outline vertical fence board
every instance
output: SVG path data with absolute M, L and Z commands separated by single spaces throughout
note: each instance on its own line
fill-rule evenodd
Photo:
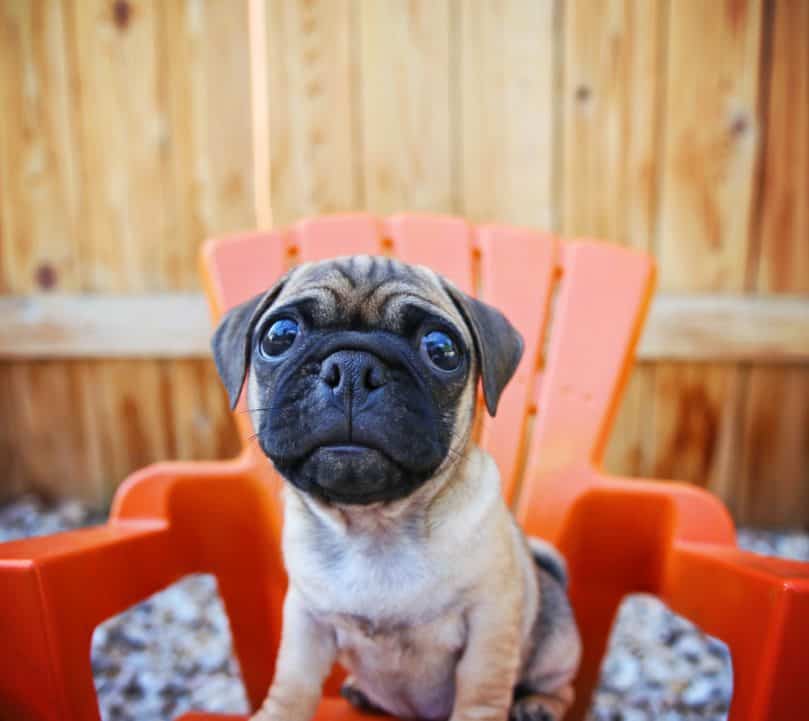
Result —
M 766 105 L 767 131 L 761 188 L 761 217 L 756 288 L 761 293 L 809 293 L 809 125 L 809 4 L 800 0 L 775 0 L 773 5 L 769 89 Z M 804 367 L 753 367 L 750 372 L 744 419 L 740 484 L 735 497 L 737 514 L 743 522 L 764 525 L 805 525 L 809 523 L 809 370 Z
M 554 14 L 558 4 L 552 0 L 510 0 L 503 2 L 464 0 L 460 6 L 460 95 L 459 108 L 461 205 L 463 214 L 472 221 L 523 224 L 547 231 L 556 227 L 553 209 L 554 149 L 553 144 L 555 63 Z
M 624 391 L 624 395 L 617 410 L 612 431 L 606 447 L 602 461 L 603 467 L 610 473 L 635 477 L 651 477 L 654 443 L 651 420 L 653 416 L 655 401 L 655 363 L 638 363 L 632 370 Z
M 30 481 L 22 472 L 19 454 L 17 448 L 22 441 L 22 436 L 18 439 L 15 431 L 19 426 L 14 378 L 13 377 L 15 364 L 0 364 L 0 466 L 2 473 L 0 480 L 0 502 L 4 501 L 31 489 Z
M 27 487 L 49 496 L 80 496 L 99 502 L 103 494 L 99 438 L 92 432 L 95 427 L 86 398 L 92 387 L 86 364 L 66 365 L 56 361 L 12 364 L 9 369 L 14 387 L 13 400 L 14 437 L 20 446 L 14 449 L 18 459 L 16 463 Z
M 101 443 L 103 464 L 111 478 L 119 482 L 131 471 L 158 459 L 170 457 L 168 440 L 171 416 L 166 407 L 163 392 L 166 388 L 165 370 L 159 362 L 144 362 L 123 360 L 100 363 L 93 368 L 99 386 L 96 398 L 98 418 L 97 432 Z
M 234 428 L 228 403 L 215 369 L 212 363 L 193 360 L 173 360 L 166 363 L 171 378 L 169 404 L 172 414 L 172 425 L 167 431 L 170 435 L 169 450 L 171 457 L 182 459 L 220 459 L 234 457 L 239 449 L 239 441 Z
M 732 458 L 735 445 L 738 441 L 737 428 L 733 428 L 738 411 L 737 406 L 739 377 L 735 368 L 722 364 L 661 363 L 657 368 L 655 380 L 656 390 L 654 420 L 655 436 L 654 477 L 665 479 L 682 479 L 709 486 L 712 490 L 721 494 L 729 490 L 725 484 L 729 482 L 724 470 Z
M 154 2 L 129 3 L 127 12 L 116 12 L 115 5 L 103 0 L 74 1 L 71 5 L 72 49 L 78 82 L 73 99 L 80 109 L 82 188 L 81 216 L 84 232 L 80 234 L 82 286 L 90 291 L 127 290 L 155 290 L 162 287 L 162 271 L 166 249 L 171 239 L 167 230 L 171 138 L 166 110 L 161 93 L 158 42 L 158 13 Z
M 365 205 L 374 212 L 387 213 L 405 210 L 448 212 L 457 207 L 452 168 L 454 129 L 451 117 L 450 54 L 451 22 L 450 3 L 425 0 L 394 0 L 387 2 L 364 0 L 360 5 L 361 109 L 362 147 L 365 184 Z
M 756 112 L 758 99 L 761 23 L 762 13 L 761 0 L 741 0 L 725 3 L 706 3 L 701 0 L 679 0 L 671 4 L 669 29 L 663 159 L 665 169 L 662 189 L 659 237 L 660 280 L 662 289 L 687 291 L 741 290 L 745 278 L 747 243 L 742 240 L 749 238 L 756 153 L 759 133 Z
M 668 4 L 662 0 L 569 0 L 564 7 L 564 74 L 562 100 L 563 111 L 562 232 L 566 235 L 591 235 L 647 251 L 652 248 L 658 196 L 658 154 L 662 92 L 664 11 Z
M 166 288 L 192 289 L 198 287 L 198 251 L 206 237 L 253 227 L 252 160 L 249 112 L 250 103 L 246 3 L 213 0 L 203 4 L 187 0 L 159 3 L 160 20 L 161 96 L 165 99 L 171 142 L 170 240 L 163 260 L 162 281 Z M 180 360 L 160 364 L 157 391 L 162 409 L 165 439 L 155 440 L 153 447 L 165 457 L 185 459 L 229 457 L 237 451 L 237 440 L 225 398 L 210 361 Z M 126 456 L 131 468 L 137 467 L 135 454 Z
M 171 161 L 171 133 L 161 78 L 159 39 L 161 19 L 156 2 L 126 3 L 126 11 L 103 0 L 73 1 L 70 7 L 71 51 L 78 92 L 73 98 L 78 108 L 81 154 L 82 199 L 80 209 L 84 232 L 80 234 L 81 286 L 93 292 L 156 290 L 163 287 L 166 258 L 169 246 L 176 244 L 170 233 Z M 161 368 L 153 362 L 124 361 L 91 365 L 88 370 L 92 406 L 97 418 L 96 429 L 103 467 L 111 479 L 121 479 L 130 470 L 154 458 L 166 457 L 163 431 L 167 421 L 160 393 Z
M 0 4 L 0 164 L 0 234 L 0 292 L 28 292 L 56 287 L 67 290 L 76 290 L 77 256 L 77 139 L 70 112 L 71 99 L 68 87 L 64 7 L 59 0 L 31 3 L 2 0 Z
M 666 2 L 638 0 L 570 0 L 564 4 L 563 24 L 562 143 L 561 195 L 563 236 L 591 236 L 651 251 L 657 210 L 659 175 L 656 160 L 658 156 L 664 59 L 662 50 Z M 604 464 L 612 472 L 648 475 L 651 470 L 649 421 L 653 406 L 654 367 L 650 365 L 636 366 L 628 384 L 605 455 Z
M 268 82 L 265 101 L 269 104 L 269 140 L 271 168 L 262 171 L 269 173 L 274 226 L 282 225 L 319 213 L 355 210 L 360 203 L 357 124 L 359 114 L 355 60 L 357 6 L 349 0 L 324 0 L 308 3 L 268 0 L 266 15 Z
M 247 16 L 244 4 L 218 0 L 205 3 L 173 0 L 159 4 L 160 30 L 158 49 L 160 60 L 159 92 L 164 100 L 170 143 L 166 149 L 170 156 L 170 195 L 165 201 L 170 208 L 167 244 L 161 270 L 164 287 L 194 289 L 199 285 L 197 262 L 199 249 L 206 237 L 248 228 L 253 225 L 250 122 L 249 117 L 249 58 L 246 44 Z
M 756 111 L 758 102 L 762 9 L 760 0 L 746 0 L 730 3 L 704 3 L 699 0 L 681 0 L 670 4 L 665 101 L 661 211 L 657 238 L 661 289 L 681 291 L 743 290 L 751 234 L 752 202 L 759 131 Z M 661 364 L 657 370 L 654 426 L 655 450 L 654 473 L 706 485 L 727 499 L 735 491 L 739 437 L 739 371 L 734 365 L 697 364 Z

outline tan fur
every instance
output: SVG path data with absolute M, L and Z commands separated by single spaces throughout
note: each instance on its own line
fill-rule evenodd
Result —
M 461 398 L 452 452 L 433 478 L 403 500 L 366 506 L 332 506 L 287 486 L 283 548 L 290 584 L 284 607 L 284 626 L 275 677 L 266 700 L 252 721 L 309 721 L 319 703 L 323 681 L 337 660 L 351 672 L 350 684 L 372 704 L 402 717 L 464 721 L 505 721 L 511 708 L 521 710 L 514 718 L 538 718 L 536 708 L 558 720 L 572 701 L 571 683 L 579 663 L 580 641 L 561 586 L 543 596 L 560 607 L 542 615 L 540 584 L 557 582 L 538 571 L 524 538 L 501 497 L 499 473 L 492 459 L 470 440 L 475 398 L 474 372 Z M 312 285 L 328 286 L 350 302 L 360 294 L 341 275 L 308 267 L 295 271 L 274 306 L 304 294 L 318 297 L 326 314 L 335 294 Z M 431 270 L 417 269 L 418 278 L 408 277 L 385 287 L 385 296 L 394 291 L 424 298 L 462 329 L 465 323 Z M 359 310 L 372 322 L 379 319 L 380 298 L 366 298 Z M 514 687 L 525 680 L 532 681 L 531 694 L 512 706 Z M 386 313 L 396 313 L 396 303 L 388 303 Z M 248 407 L 255 387 L 248 383 Z

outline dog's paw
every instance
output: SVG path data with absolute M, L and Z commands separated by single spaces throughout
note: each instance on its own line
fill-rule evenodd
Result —
M 555 709 L 553 708 L 554 704 L 548 702 L 546 698 L 540 695 L 532 694 L 523 697 L 513 702 L 509 712 L 509 721 L 559 721 L 561 717 L 557 713 Z
M 362 691 L 356 687 L 352 678 L 350 677 L 342 685 L 340 691 L 341 696 L 347 700 L 351 705 L 361 712 L 371 714 L 384 714 L 384 711 L 372 703 Z

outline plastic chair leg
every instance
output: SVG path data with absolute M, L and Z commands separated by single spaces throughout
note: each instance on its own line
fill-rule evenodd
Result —
M 587 640 L 583 643 L 581 663 L 575 682 L 575 700 L 565 717 L 565 721 L 583 721 L 591 705 L 594 690 L 599 679 L 603 659 L 615 616 L 625 592 L 617 589 L 608 589 L 598 592 L 588 589 L 586 603 L 579 603 L 575 593 L 571 593 L 571 599 L 576 610 L 576 619 L 582 638 Z
M 251 708 L 259 708 L 263 702 L 269 689 L 269 682 L 273 678 L 277 649 L 280 644 L 281 625 L 267 621 L 257 624 L 255 619 L 270 619 L 269 609 L 282 609 L 286 586 L 278 582 L 277 576 L 268 578 L 266 573 L 255 573 L 253 587 L 246 594 L 244 579 L 241 575 L 222 571 L 217 574 L 218 586 L 228 617 L 236 655 L 239 660 L 242 678 Z
M 666 570 L 663 598 L 672 609 L 696 623 L 706 632 L 724 641 L 729 647 L 733 663 L 734 689 L 729 721 L 792 721 L 805 716 L 809 702 L 809 687 L 805 678 L 809 665 L 809 564 L 767 558 L 735 549 L 680 543 L 672 551 Z
M 251 474 L 245 458 L 234 462 L 216 463 L 172 463 L 155 465 L 138 473 L 119 493 L 114 506 L 113 517 L 122 518 L 164 516 L 168 518 L 179 548 L 184 556 L 192 560 L 196 571 L 214 574 L 229 619 L 231 634 L 248 698 L 254 708 L 260 705 L 268 691 L 280 638 L 280 615 L 287 584 L 277 540 L 274 491 Z
M 98 721 L 99 716 L 89 654 L 92 631 L 98 623 L 157 590 L 180 575 L 181 570 L 172 551 L 170 533 L 163 523 L 134 523 L 110 525 L 43 538 L 36 538 L 5 544 L 0 562 L 0 636 L 4 640 L 0 656 L 0 718 L 18 721 Z M 148 563 L 155 557 L 165 558 L 162 564 Z

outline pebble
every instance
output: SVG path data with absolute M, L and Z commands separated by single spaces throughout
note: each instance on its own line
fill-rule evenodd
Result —
M 91 659 L 103 721 L 166 721 L 191 710 L 225 713 L 247 713 L 248 706 L 232 644 L 227 617 L 213 576 L 197 575 L 185 578 L 98 627 L 92 637 Z M 688 621 L 672 614 L 659 600 L 646 594 L 627 597 L 619 609 L 588 721 L 724 721 L 733 689 L 730 656 L 724 643 L 705 635 Z M 48 506 L 30 495 L 0 508 L 0 542 L 27 536 L 48 534 L 104 521 L 102 516 L 73 501 Z M 809 561 L 809 534 L 794 532 L 785 533 L 740 529 L 739 544 L 758 553 Z
M 640 675 L 640 662 L 625 650 L 619 647 L 614 650 L 604 663 L 603 670 L 604 685 L 608 688 L 619 691 L 626 691 L 635 685 Z
M 724 701 L 721 697 L 721 690 L 711 678 L 703 677 L 699 677 L 692 680 L 684 690 L 681 696 L 682 703 L 689 707 L 703 707 L 713 700 Z

